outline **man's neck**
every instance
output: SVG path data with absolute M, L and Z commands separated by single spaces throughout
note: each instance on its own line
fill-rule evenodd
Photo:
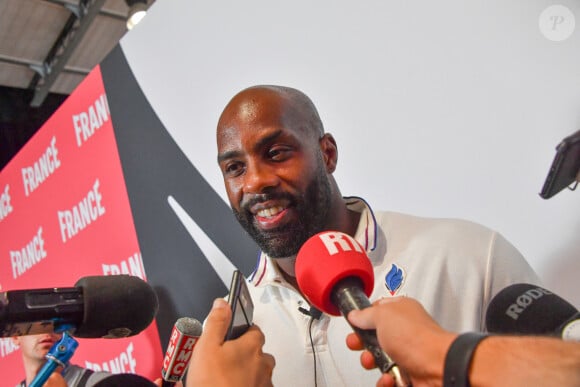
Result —
M 278 267 L 281 273 L 285 280 L 293 286 L 296 290 L 300 291 L 296 278 L 295 269 L 296 256 L 287 258 L 279 258 L 274 261 Z
M 283 278 L 297 290 L 304 297 L 298 285 L 295 272 L 295 265 L 296 257 L 292 257 L 288 258 L 279 258 L 274 260 L 274 262 L 278 267 Z
M 275 261 L 278 267 L 284 275 L 288 275 L 292 277 L 295 277 L 295 268 L 296 256 L 291 256 L 293 257 L 283 258 L 279 258 L 275 259 Z
M 45 359 L 40 360 L 36 359 L 24 359 L 24 364 L 26 379 L 26 386 L 30 385 L 46 361 Z

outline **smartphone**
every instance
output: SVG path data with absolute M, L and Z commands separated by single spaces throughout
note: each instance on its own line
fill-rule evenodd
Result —
M 571 135 L 563 139 L 556 148 L 556 154 L 548 174 L 541 191 L 540 196 L 545 199 L 550 198 L 565 188 L 575 184 L 571 189 L 575 189 L 580 177 L 580 129 Z
M 230 288 L 228 296 L 228 302 L 231 308 L 233 317 L 226 335 L 226 340 L 234 339 L 245 333 L 252 324 L 253 318 L 253 311 L 254 307 L 244 276 L 239 270 L 235 270 L 233 274 Z

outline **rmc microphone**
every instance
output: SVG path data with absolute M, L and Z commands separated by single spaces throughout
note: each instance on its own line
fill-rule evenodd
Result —
M 521 283 L 508 286 L 499 292 L 491 301 L 486 311 L 486 322 L 487 330 L 492 333 L 524 335 L 542 335 L 555 336 L 568 341 L 580 341 L 580 313 L 573 305 L 548 290 L 536 285 Z
M 342 315 L 346 317 L 350 311 L 363 309 L 371 305 L 368 297 L 372 292 L 374 285 L 374 278 L 373 269 L 369 259 L 361 245 L 349 235 L 335 231 L 326 231 L 317 234 L 308 239 L 299 250 L 296 260 L 296 278 L 300 289 L 312 304 L 325 313 L 336 316 Z M 377 367 L 384 373 L 388 373 L 394 378 L 396 387 L 409 386 L 409 381 L 399 368 L 379 346 L 375 330 L 364 330 L 351 325 L 353 329 L 361 339 L 365 347 L 373 356 Z
M 72 288 L 51 288 L 19 290 L 0 292 L 0 337 L 17 336 L 43 333 L 68 331 L 71 335 L 81 338 L 116 338 L 132 336 L 141 332 L 153 321 L 158 309 L 158 299 L 152 287 L 138 277 L 126 275 L 113 275 L 109 276 L 89 276 L 81 278 Z
M 198 339 L 202 332 L 202 325 L 197 319 L 186 317 L 182 317 L 177 320 L 172 330 L 167 349 L 163 362 L 162 373 L 163 382 L 161 387 L 170 387 L 182 379 L 186 370 L 194 347 Z

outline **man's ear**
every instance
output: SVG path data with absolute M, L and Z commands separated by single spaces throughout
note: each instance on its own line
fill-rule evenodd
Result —
M 12 336 L 14 337 L 11 337 L 13 344 L 16 344 L 14 345 L 20 346 L 20 337 L 16 336 Z
M 338 154 L 336 141 L 330 133 L 326 133 L 319 139 L 320 148 L 322 152 L 324 162 L 328 173 L 333 173 L 336 169 Z

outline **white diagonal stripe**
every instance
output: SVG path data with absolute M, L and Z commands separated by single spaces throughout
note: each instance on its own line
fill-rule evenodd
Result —
M 189 232 L 192 238 L 199 247 L 207 260 L 214 269 L 226 287 L 230 286 L 232 275 L 236 268 L 232 263 L 225 255 L 205 233 L 196 223 L 174 198 L 174 197 L 170 195 L 166 198 L 169 204 L 181 222 Z

